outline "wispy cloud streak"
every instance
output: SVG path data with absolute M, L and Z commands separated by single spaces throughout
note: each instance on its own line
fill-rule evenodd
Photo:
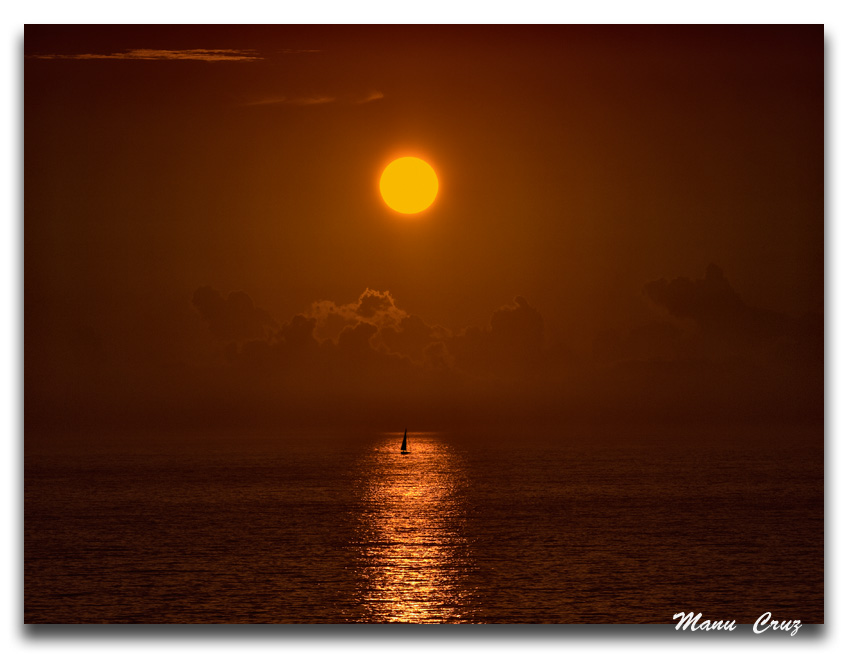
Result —
M 373 90 L 363 95 L 351 95 L 339 96 L 319 95 L 297 96 L 277 96 L 259 99 L 244 103 L 245 106 L 270 106 L 277 105 L 300 106 L 309 106 L 336 103 L 355 105 L 368 103 L 385 98 L 384 94 L 379 91 Z
M 375 90 L 369 92 L 365 97 L 354 102 L 361 104 L 367 103 L 385 98 L 382 92 Z
M 102 59 L 119 60 L 144 60 L 155 61 L 174 60 L 217 62 L 228 61 L 257 61 L 265 59 L 254 50 L 222 49 L 198 49 L 178 50 L 156 49 L 131 49 L 122 52 L 114 53 L 51 54 L 31 55 L 35 59 L 57 59 L 90 60 Z
M 245 103 L 244 105 L 249 106 L 289 105 L 305 106 L 325 104 L 335 102 L 339 99 L 333 98 L 335 97 L 318 95 L 316 96 L 289 97 L 273 97 L 256 100 Z

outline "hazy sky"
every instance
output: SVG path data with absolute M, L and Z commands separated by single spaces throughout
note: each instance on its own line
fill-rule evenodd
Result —
M 412 418 L 425 425 L 500 416 L 522 423 L 532 417 L 560 423 L 611 418 L 704 421 L 822 419 L 823 235 L 823 29 L 819 26 L 639 27 L 29 26 L 25 34 L 25 360 L 27 425 L 76 429 L 107 422 L 129 428 L 150 423 L 182 425 L 332 423 L 362 416 L 381 428 Z M 421 156 L 435 168 L 440 182 L 439 198 L 426 212 L 406 218 L 386 208 L 377 188 L 385 164 L 401 155 Z

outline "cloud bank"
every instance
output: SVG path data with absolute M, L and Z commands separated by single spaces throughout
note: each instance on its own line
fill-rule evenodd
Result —
M 184 326 L 186 349 L 179 359 L 173 350 L 158 360 L 153 336 L 144 361 L 120 354 L 120 338 L 94 327 L 79 328 L 54 352 L 28 352 L 27 415 L 39 423 L 87 427 L 92 424 L 179 426 L 246 429 L 359 424 L 379 428 L 404 424 L 435 428 L 461 425 L 544 426 L 623 424 L 634 428 L 645 425 L 820 424 L 823 412 L 822 317 L 793 318 L 755 306 L 742 299 L 718 266 L 710 265 L 702 278 L 679 277 L 648 282 L 642 290 L 661 317 L 653 322 L 600 332 L 593 350 L 576 349 L 548 333 L 546 318 L 530 300 L 520 296 L 494 310 L 487 323 L 452 329 L 431 323 L 404 308 L 390 291 L 367 288 L 352 301 L 317 300 L 282 323 L 242 291 L 224 293 L 203 285 L 189 297 L 196 324 Z

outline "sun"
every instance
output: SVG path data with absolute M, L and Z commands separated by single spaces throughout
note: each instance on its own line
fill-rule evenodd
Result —
M 432 167 L 422 159 L 414 157 L 401 157 L 388 164 L 382 173 L 379 185 L 381 195 L 386 204 L 395 211 L 406 214 L 418 213 L 429 207 L 435 200 L 438 190 L 438 178 Z

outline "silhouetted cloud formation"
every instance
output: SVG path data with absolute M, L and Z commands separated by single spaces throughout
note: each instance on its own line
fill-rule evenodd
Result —
M 339 385 L 360 387 L 365 391 L 397 393 L 441 373 L 464 379 L 472 375 L 481 382 L 526 379 L 539 373 L 544 354 L 544 322 L 540 314 L 522 297 L 494 311 L 488 327 L 467 327 L 456 333 L 437 325 L 433 326 L 400 308 L 389 291 L 366 289 L 356 301 L 340 304 L 327 300 L 318 301 L 280 327 L 274 326 L 268 313 L 255 307 L 246 294 L 232 292 L 227 299 L 208 286 L 196 291 L 193 301 L 216 337 L 227 345 L 224 350 L 231 363 L 260 369 L 280 382 L 303 383 L 310 381 L 333 392 Z
M 356 301 L 345 303 L 320 300 L 282 326 L 271 326 L 271 317 L 242 296 L 223 298 L 207 287 L 196 292 L 196 304 L 220 340 L 233 342 L 226 348 L 232 364 L 251 371 L 252 388 L 265 381 L 269 389 L 309 406 L 318 400 L 364 411 L 390 404 L 437 414 L 507 416 L 533 414 L 535 419 L 585 418 L 682 421 L 686 419 L 723 423 L 773 415 L 814 417 L 820 413 L 821 391 L 820 322 L 796 320 L 746 304 L 717 266 L 710 264 L 703 279 L 678 278 L 651 282 L 644 287 L 647 297 L 673 318 L 600 333 L 595 352 L 579 361 L 563 346 L 547 344 L 543 315 L 521 296 L 495 310 L 486 326 L 471 326 L 452 331 L 429 323 L 401 308 L 390 292 L 366 288 Z
M 198 289 L 193 295 L 192 302 L 209 326 L 211 332 L 218 338 L 231 341 L 263 337 L 267 334 L 267 329 L 276 326 L 273 320 L 267 312 L 256 307 L 250 297 L 244 292 L 233 292 L 226 298 L 210 287 L 206 286 Z
M 717 265 L 709 264 L 704 279 L 691 280 L 682 276 L 670 281 L 662 279 L 646 284 L 645 291 L 650 299 L 676 317 L 694 320 L 706 331 L 732 341 L 758 342 L 777 337 L 789 330 L 789 321 L 781 314 L 751 306 L 745 303 L 735 291 Z
M 347 326 L 341 331 L 337 342 L 340 349 L 343 353 L 354 355 L 364 355 L 373 350 L 371 343 L 371 338 L 377 333 L 378 329 L 375 325 L 365 322 L 360 322 L 355 326 Z
M 173 423 L 244 427 L 358 422 L 383 427 L 387 424 L 544 423 L 763 423 L 820 422 L 822 413 L 822 317 L 795 319 L 752 306 L 743 300 L 718 267 L 711 265 L 703 278 L 660 280 L 645 285 L 645 294 L 669 318 L 601 332 L 593 352 L 577 355 L 560 340 L 549 340 L 544 316 L 523 296 L 494 310 L 488 323 L 449 330 L 404 310 L 390 292 L 367 288 L 354 302 L 317 301 L 281 324 L 243 292 L 222 293 L 206 285 L 190 297 L 198 318 L 207 326 L 193 350 L 157 361 L 153 346 L 148 360 L 133 362 L 118 353 L 120 342 L 89 327 L 65 340 L 77 356 L 58 374 L 46 360 L 38 369 L 41 398 L 31 398 L 27 408 L 43 423 L 78 418 L 100 424 L 135 414 L 141 423 Z
M 540 357 L 544 343 L 544 322 L 540 313 L 529 305 L 523 297 L 518 296 L 511 305 L 502 307 L 495 311 L 491 320 L 491 333 L 498 351 L 521 361 L 537 361 Z
M 539 312 L 530 306 L 523 297 L 516 297 L 512 304 L 497 309 L 492 315 L 489 328 L 469 327 L 446 341 L 448 351 L 454 362 L 460 369 L 478 374 L 497 373 L 504 376 L 508 373 L 524 373 L 540 365 L 543 351 L 544 322 Z
M 440 326 L 429 326 L 421 317 L 414 315 L 406 315 L 396 324 L 390 324 L 383 327 L 380 332 L 379 338 L 388 351 L 403 355 L 416 362 L 421 362 L 427 358 L 425 351 L 430 345 L 443 346 L 443 349 L 431 348 L 433 356 L 439 353 L 449 356 L 443 341 L 451 337 L 451 332 Z
M 317 344 L 314 334 L 316 323 L 316 319 L 297 314 L 291 321 L 283 326 L 279 332 L 279 336 L 283 338 L 287 344 L 295 347 L 316 346 Z
M 644 293 L 673 319 L 599 333 L 595 354 L 601 365 L 598 396 L 616 414 L 683 420 L 723 423 L 760 420 L 764 422 L 816 421 L 822 418 L 822 317 L 795 318 L 751 305 L 742 299 L 717 265 L 709 264 L 703 278 L 662 279 L 646 283 Z
M 336 340 L 343 328 L 350 325 L 356 325 L 361 322 L 368 322 L 380 329 L 392 328 L 399 329 L 401 322 L 410 315 L 398 307 L 389 291 L 382 292 L 367 288 L 359 297 L 357 301 L 345 304 L 339 304 L 326 300 L 321 300 L 312 304 L 308 314 L 318 320 L 318 337 L 323 338 L 331 338 Z
M 670 322 L 654 321 L 623 330 L 609 329 L 598 333 L 594 349 L 594 360 L 604 363 L 610 363 L 633 359 L 648 361 L 661 360 L 668 362 L 684 355 L 685 331 Z

